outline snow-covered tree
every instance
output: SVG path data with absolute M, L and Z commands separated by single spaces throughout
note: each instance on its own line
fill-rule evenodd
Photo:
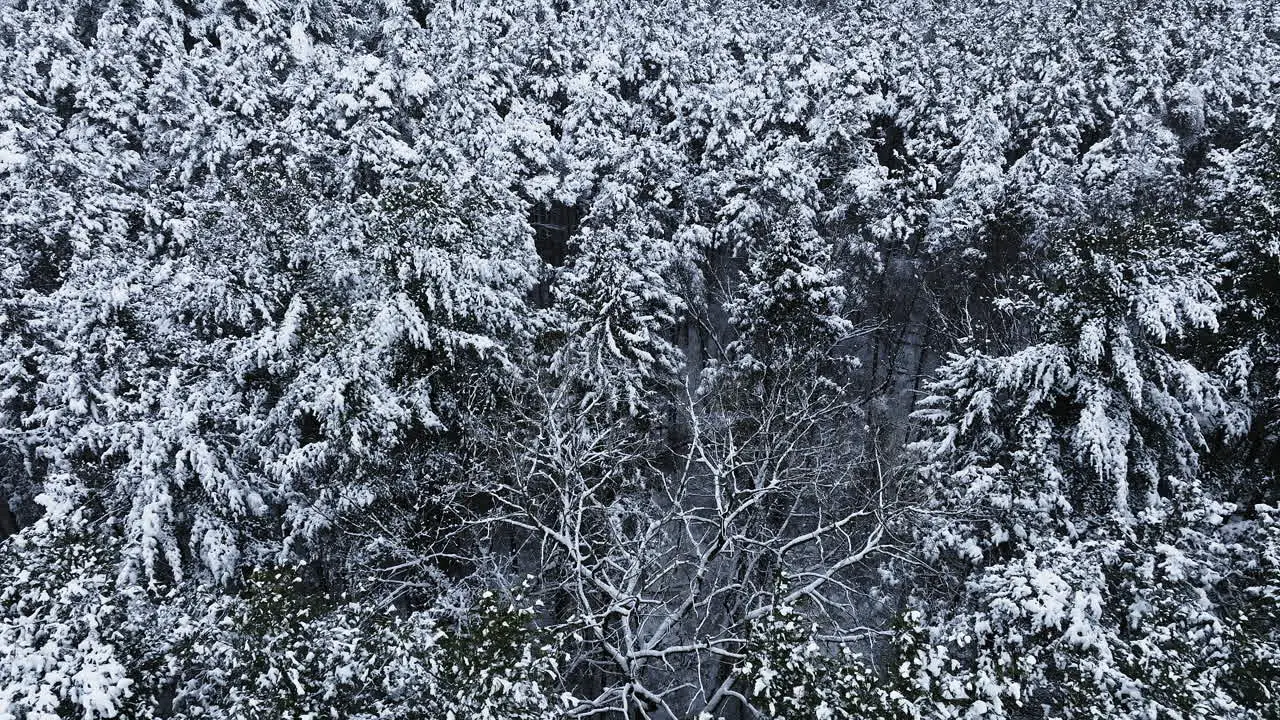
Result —
M 0 0 L 0 685 L 0 717 L 339 714 L 344 716 L 726 715 L 1009 714 L 1224 716 L 1265 714 L 1275 695 L 1277 373 L 1275 104 L 1280 8 L 1267 0 L 1112 2 L 717 0 L 306 0 L 289 4 L 232 0 Z M 523 584 L 537 609 L 473 598 Z M 544 215 L 573 217 L 549 244 Z M 306 559 L 302 580 L 275 573 Z M 464 698 L 448 674 L 479 686 Z
M 1052 246 L 1052 259 L 1028 298 L 1040 329 L 1031 345 L 1009 356 L 991 356 L 976 350 L 952 357 L 933 382 L 923 415 L 935 429 L 919 448 L 926 456 L 921 490 L 932 497 L 937 519 L 925 527 L 921 549 L 950 568 L 951 585 L 919 592 L 934 649 L 918 680 L 936 699 L 937 714 L 1006 717 L 1039 705 L 1073 717 L 1145 717 L 1153 713 L 1184 717 L 1217 717 L 1248 712 L 1226 683 L 1237 639 L 1219 590 L 1234 571 L 1232 558 L 1255 540 L 1239 535 L 1234 516 L 1239 509 L 1202 467 L 1214 436 L 1236 436 L 1245 429 L 1240 409 L 1230 402 L 1222 382 L 1190 361 L 1183 342 L 1217 327 L 1218 302 L 1195 237 L 1179 225 L 1139 220 L 1103 236 L 1090 233 L 1066 235 Z

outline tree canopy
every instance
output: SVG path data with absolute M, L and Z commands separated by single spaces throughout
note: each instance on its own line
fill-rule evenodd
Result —
M 1267 0 L 694 0 L 253 0 L 0 0 L 0 720 L 140 718 L 834 719 L 877 718 L 1277 718 L 1280 672 L 1280 7 Z

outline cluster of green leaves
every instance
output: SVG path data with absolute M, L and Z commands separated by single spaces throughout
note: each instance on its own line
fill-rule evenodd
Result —
M 901 667 L 887 667 L 854 651 L 851 642 L 822 640 L 816 625 L 796 608 L 780 605 L 753 627 L 752 638 L 744 653 L 745 660 L 735 669 L 744 679 L 745 697 L 770 720 L 907 720 L 916 717 L 918 690 L 913 686 L 909 670 L 917 660 L 912 629 L 905 624 L 893 632 L 893 654 L 901 658 Z M 872 646 L 868 637 L 864 644 L 869 650 Z
M 188 619 L 168 656 L 175 717 L 282 718 L 438 718 L 457 717 L 534 719 L 552 717 L 558 703 L 551 681 L 556 673 L 556 656 L 537 642 L 530 625 L 533 609 L 522 607 L 518 597 L 504 603 L 488 592 L 460 626 L 452 626 L 447 618 L 422 612 L 411 612 L 331 595 L 309 587 L 302 566 L 255 570 L 234 596 L 212 596 L 207 612 Z

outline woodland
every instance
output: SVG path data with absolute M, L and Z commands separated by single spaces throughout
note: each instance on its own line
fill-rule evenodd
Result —
M 1280 696 L 1280 3 L 1253 0 L 0 0 L 0 720 L 1031 720 L 1277 720 Z

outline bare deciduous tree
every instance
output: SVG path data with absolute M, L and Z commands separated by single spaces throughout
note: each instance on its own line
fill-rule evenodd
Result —
M 575 404 L 564 393 L 539 394 L 536 415 L 523 418 L 531 431 L 524 439 L 502 438 L 510 471 L 479 484 L 491 509 L 472 520 L 488 541 L 482 560 L 512 574 L 537 567 L 548 590 L 546 621 L 581 638 L 571 667 L 584 697 L 573 710 L 575 716 L 619 713 L 625 717 L 680 718 L 748 703 L 734 670 L 750 640 L 753 626 L 783 606 L 803 605 L 827 642 L 865 642 L 873 633 L 862 620 L 875 611 L 873 563 L 892 553 L 891 528 L 907 507 L 877 458 L 856 449 L 847 402 L 828 384 L 796 377 L 772 383 L 748 402 L 725 391 L 686 400 L 683 409 L 687 437 L 667 448 L 666 460 L 626 423 Z

